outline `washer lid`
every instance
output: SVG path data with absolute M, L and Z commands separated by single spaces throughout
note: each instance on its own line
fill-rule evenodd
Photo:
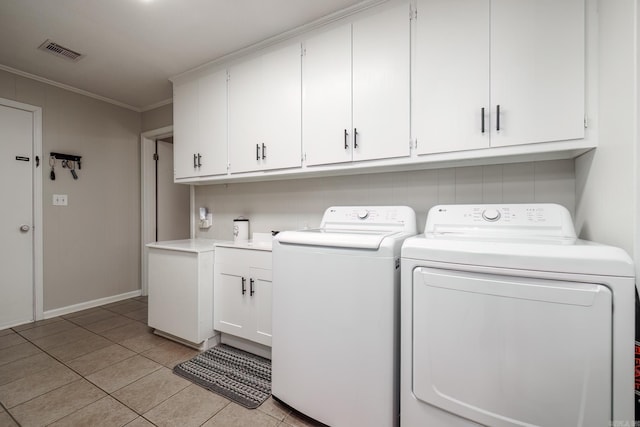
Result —
M 377 231 L 338 229 L 310 229 L 312 230 L 288 231 L 279 233 L 276 238 L 280 243 L 291 244 L 330 247 L 335 247 L 378 250 L 384 238 L 402 234 L 402 233 L 391 231 Z
M 510 269 L 579 274 L 634 277 L 634 265 L 628 254 L 622 249 L 582 240 L 565 241 L 561 239 L 555 240 L 509 239 L 486 239 L 430 238 L 423 236 L 416 236 L 405 240 L 402 249 L 402 257 L 411 259 L 471 266 L 481 266 Z

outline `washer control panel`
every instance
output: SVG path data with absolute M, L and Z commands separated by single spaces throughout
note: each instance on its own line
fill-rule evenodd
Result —
M 320 227 L 321 228 L 368 229 L 376 229 L 380 228 L 389 229 L 395 229 L 400 231 L 415 232 L 416 228 L 416 220 L 415 213 L 412 208 L 404 206 L 335 206 L 327 209 L 324 214 Z
M 425 233 L 444 234 L 448 233 L 467 234 L 477 233 L 485 235 L 493 232 L 500 235 L 508 233 L 513 234 L 571 237 L 575 239 L 575 232 L 570 214 L 567 209 L 560 205 L 554 204 L 492 204 L 488 205 L 439 205 L 434 207 L 429 211 L 425 228 Z

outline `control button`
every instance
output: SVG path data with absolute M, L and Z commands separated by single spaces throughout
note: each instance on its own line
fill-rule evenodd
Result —
M 362 220 L 366 219 L 369 215 L 369 211 L 365 209 L 364 210 L 360 210 L 358 213 L 358 218 Z
M 482 215 L 485 220 L 490 221 L 497 221 L 500 217 L 500 212 L 496 209 L 487 209 L 483 211 Z

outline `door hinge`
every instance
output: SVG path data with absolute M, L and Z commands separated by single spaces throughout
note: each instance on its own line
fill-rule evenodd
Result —
M 588 119 L 586 115 L 584 118 L 584 127 L 585 129 L 588 128 Z
M 301 56 L 306 56 L 306 49 L 305 47 L 301 47 Z
M 153 155 L 153 159 L 154 161 L 158 161 L 159 159 L 159 157 L 157 153 L 154 153 Z
M 412 5 L 410 5 L 409 8 L 409 16 L 410 20 L 417 20 L 417 8 L 414 9 Z
M 226 76 L 226 80 L 227 82 L 231 80 L 230 79 L 231 77 L 229 72 L 227 72 Z

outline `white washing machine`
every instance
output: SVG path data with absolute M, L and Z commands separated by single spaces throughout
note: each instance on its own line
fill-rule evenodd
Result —
M 332 427 L 374 426 L 387 427 L 399 425 L 399 335 L 400 253 L 402 242 L 417 232 L 415 212 L 409 207 L 332 207 L 326 210 L 319 229 L 281 232 L 273 241 L 272 394 L 275 398 L 314 419 Z
M 436 206 L 430 210 L 424 234 L 406 240 L 402 249 L 401 334 L 401 425 L 406 427 L 517 426 L 591 426 L 634 425 L 634 339 L 635 281 L 632 261 L 623 250 L 576 239 L 569 212 L 559 205 L 533 204 L 529 205 L 462 205 Z

